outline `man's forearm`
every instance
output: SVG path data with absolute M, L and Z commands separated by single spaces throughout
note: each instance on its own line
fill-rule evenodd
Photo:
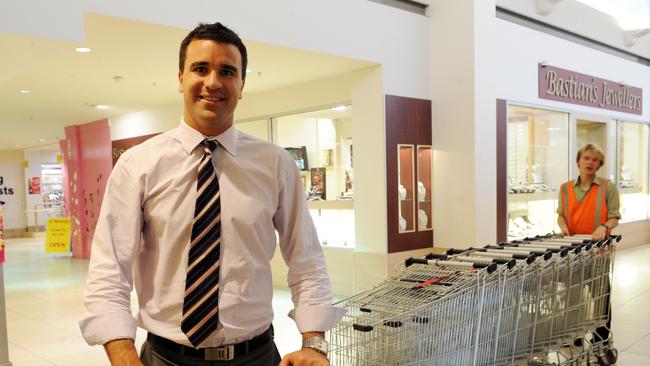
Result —
M 117 339 L 103 344 L 112 366 L 141 366 L 142 364 L 139 359 L 133 340 L 128 338 L 126 339 Z

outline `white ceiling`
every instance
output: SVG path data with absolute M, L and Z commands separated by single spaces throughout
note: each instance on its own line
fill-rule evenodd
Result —
M 64 137 L 64 126 L 84 123 L 178 102 L 181 98 L 177 90 L 178 46 L 188 30 L 87 13 L 85 17 L 85 43 L 79 44 L 0 32 L 0 49 L 8 50 L 0 60 L 0 149 L 23 149 L 54 144 Z M 368 62 L 249 41 L 245 41 L 249 52 L 249 68 L 253 70 L 247 76 L 245 93 L 256 93 L 294 84 L 343 74 L 373 65 Z M 84 54 L 73 51 L 78 46 L 92 47 L 92 52 Z M 92 107 L 99 104 L 110 106 L 110 109 L 100 110 Z M 19 89 L 30 89 L 32 94 L 21 94 Z M 122 76 L 122 81 L 115 81 L 114 76 Z

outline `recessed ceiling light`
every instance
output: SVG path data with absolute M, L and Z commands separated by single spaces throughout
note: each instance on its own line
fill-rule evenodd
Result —
M 31 94 L 32 92 L 31 90 L 27 89 L 21 89 L 18 91 L 22 94 Z
M 344 111 L 348 108 L 345 106 L 338 106 L 333 108 L 332 109 L 332 110 L 337 111 Z
M 246 73 L 249 73 L 253 71 L 252 69 L 248 68 L 246 69 Z
M 97 109 L 109 109 L 110 107 L 106 105 L 105 105 L 97 104 L 99 105 L 94 105 L 94 108 Z
M 86 47 L 79 47 L 75 48 L 75 51 L 81 53 L 86 53 L 91 52 L 91 49 Z
M 40 143 L 47 141 L 43 138 L 42 138 L 38 140 L 40 141 L 38 142 L 42 142 Z

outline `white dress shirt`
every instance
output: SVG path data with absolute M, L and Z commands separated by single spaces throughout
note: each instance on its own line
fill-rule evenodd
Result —
M 116 164 L 108 181 L 92 245 L 85 300 L 87 312 L 80 325 L 85 340 L 90 344 L 102 344 L 118 338 L 135 338 L 137 324 L 148 331 L 181 344 L 192 346 L 180 328 L 190 237 L 196 197 L 197 171 L 203 152 L 198 146 L 205 137 L 182 121 L 179 127 L 152 138 L 126 151 Z M 241 342 L 264 332 L 272 323 L 272 277 L 270 262 L 275 252 L 278 231 L 280 252 L 289 268 L 288 281 L 295 307 L 289 314 L 301 331 L 327 331 L 343 317 L 344 310 L 332 306 L 331 290 L 322 252 L 307 206 L 302 184 L 295 163 L 283 148 L 250 136 L 231 127 L 214 139 L 220 143 L 212 157 L 220 185 L 222 229 L 218 330 L 203 344 L 208 347 Z M 138 296 L 139 310 L 136 320 L 130 311 L 130 294 L 134 284 Z

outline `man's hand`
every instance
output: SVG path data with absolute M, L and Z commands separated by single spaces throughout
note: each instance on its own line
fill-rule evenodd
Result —
M 329 362 L 326 356 L 319 352 L 313 349 L 309 348 L 304 348 L 300 350 L 288 354 L 284 357 L 279 366 L 330 366 Z
M 133 339 L 117 339 L 104 344 L 104 346 L 112 366 L 144 366 L 139 359 L 134 343 Z
M 592 239 L 595 240 L 602 240 L 606 238 L 607 234 L 607 230 L 604 226 L 600 225 L 592 234 Z

